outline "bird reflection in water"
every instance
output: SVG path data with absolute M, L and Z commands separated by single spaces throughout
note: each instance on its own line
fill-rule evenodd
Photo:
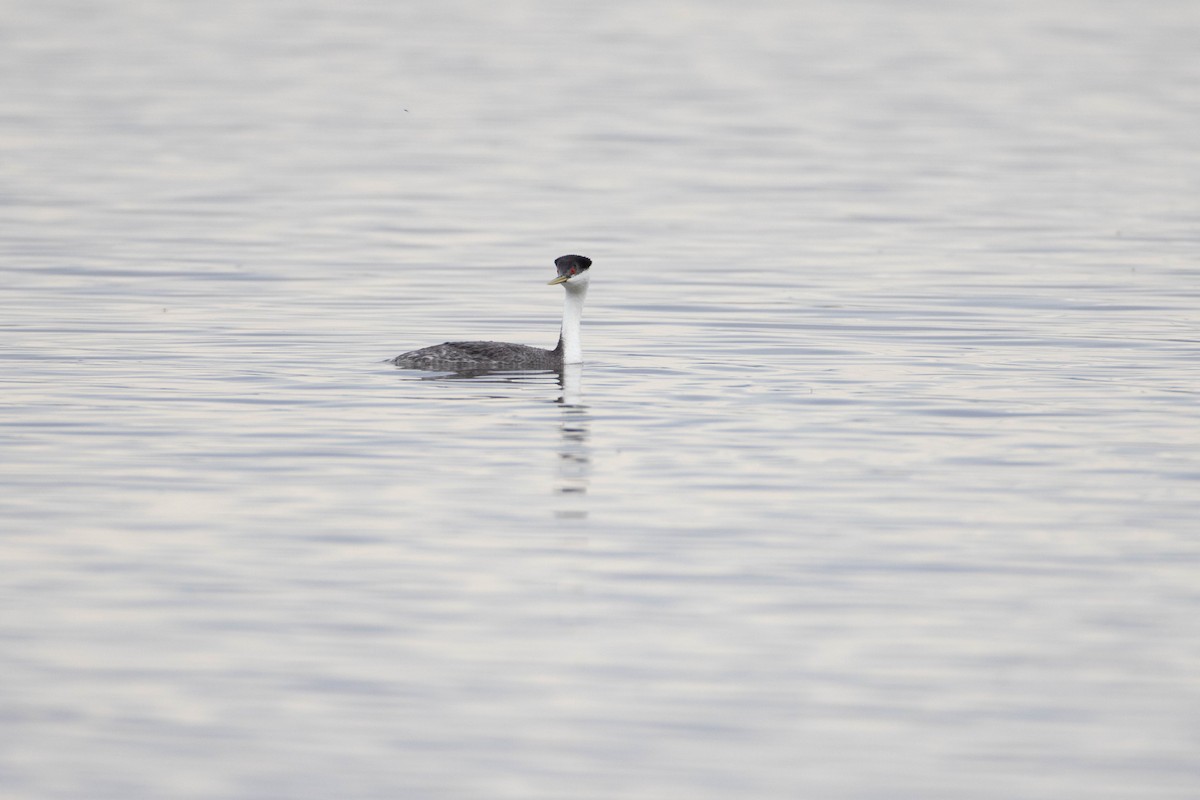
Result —
M 561 439 L 560 443 L 557 490 L 562 505 L 554 511 L 557 519 L 587 519 L 588 513 L 585 502 L 591 471 L 591 456 L 588 442 L 590 434 L 590 419 L 587 406 L 582 403 L 581 394 L 582 364 L 568 364 L 563 367 L 559 375 L 562 394 L 559 400 L 562 414 L 560 421 Z
M 500 385 L 509 384 L 544 385 L 556 379 L 562 394 L 554 401 L 561 411 L 559 419 L 560 439 L 555 493 L 559 501 L 554 510 L 554 518 L 564 520 L 581 520 L 589 518 L 586 500 L 591 473 L 590 418 L 587 407 L 582 401 L 582 364 L 567 364 L 557 369 L 512 371 L 481 369 L 471 369 L 423 375 L 416 379 L 422 381 L 455 381 L 462 380 L 483 381 Z

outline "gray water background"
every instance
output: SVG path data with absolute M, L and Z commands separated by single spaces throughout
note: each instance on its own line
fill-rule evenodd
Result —
M 5 2 L 0 30 L 0 786 L 4 798 L 1196 798 L 1200 791 L 1200 9 L 1195 2 L 437 2 Z M 381 359 L 453 337 L 554 345 L 561 300 L 551 260 L 571 251 L 594 258 L 582 373 L 447 378 L 395 370 Z

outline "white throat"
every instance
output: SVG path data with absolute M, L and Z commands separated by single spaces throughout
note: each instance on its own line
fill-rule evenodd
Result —
M 577 364 L 583 361 L 582 351 L 581 328 L 582 312 L 590 278 L 586 274 L 577 277 L 563 284 L 565 292 L 563 317 L 560 337 L 564 364 Z

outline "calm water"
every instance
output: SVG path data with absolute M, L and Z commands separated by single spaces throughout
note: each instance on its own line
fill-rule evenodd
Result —
M 756 2 L 72 3 L 3 3 L 0 59 L 0 794 L 14 798 L 1192 798 L 1200 794 L 1200 12 L 1195 2 Z M 452 337 L 554 345 L 561 300 L 551 261 L 569 251 L 594 258 L 582 371 L 456 378 L 395 370 L 382 359 Z

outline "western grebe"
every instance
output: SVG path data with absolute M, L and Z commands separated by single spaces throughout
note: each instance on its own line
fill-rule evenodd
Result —
M 553 369 L 561 368 L 564 364 L 582 363 L 581 326 L 582 311 L 588 288 L 591 259 L 578 255 L 564 255 L 555 260 L 558 276 L 547 285 L 562 285 L 565 290 L 564 310 L 559 340 L 555 349 L 549 350 L 518 344 L 484 341 L 450 342 L 404 353 L 391 360 L 398 367 L 441 371 Z

